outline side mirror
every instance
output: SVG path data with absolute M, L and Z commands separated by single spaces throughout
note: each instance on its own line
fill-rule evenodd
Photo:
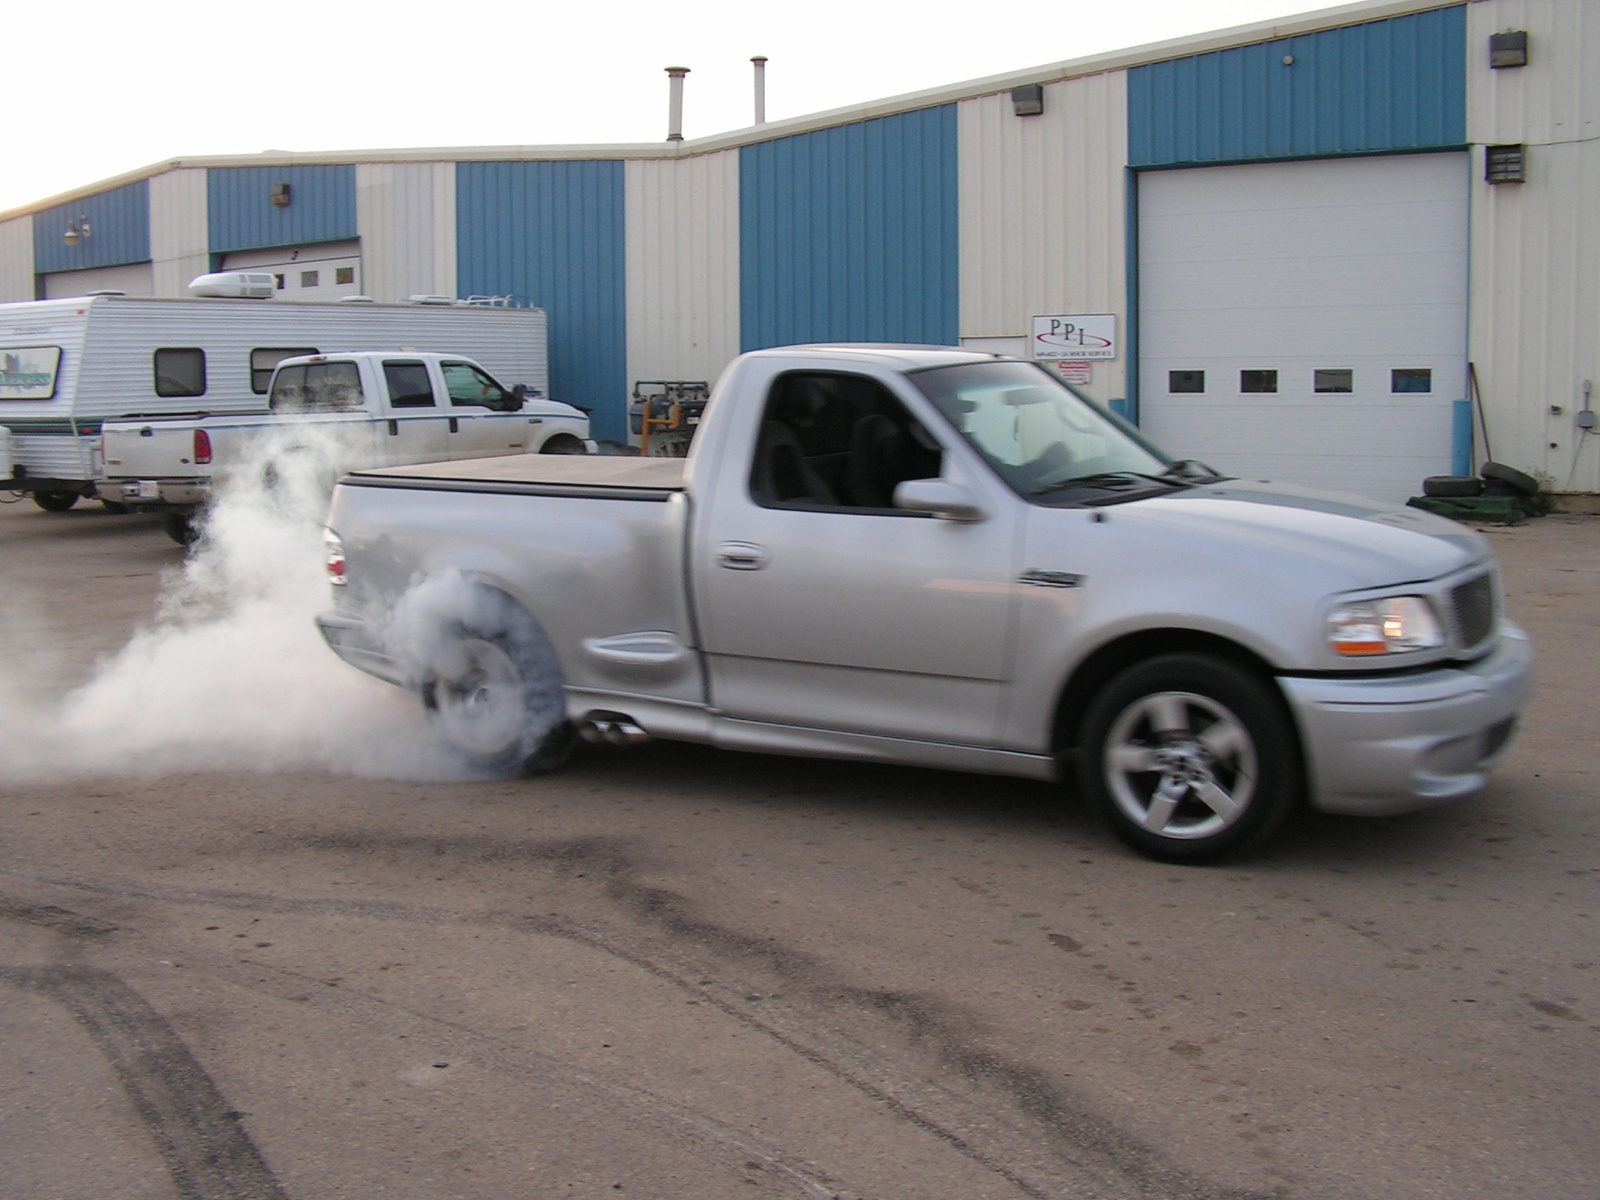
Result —
M 904 481 L 895 488 L 893 502 L 896 508 L 929 513 L 941 519 L 969 522 L 983 521 L 987 517 L 974 493 L 962 485 L 937 478 Z

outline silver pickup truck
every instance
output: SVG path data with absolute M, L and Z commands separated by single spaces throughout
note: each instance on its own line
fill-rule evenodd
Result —
M 1474 793 L 1513 735 L 1530 683 L 1528 640 L 1503 618 L 1496 564 L 1482 536 L 1427 513 L 1271 483 L 1221 478 L 1198 463 L 1170 460 L 1123 424 L 1030 363 L 968 351 L 920 347 L 811 346 L 746 353 L 722 375 L 688 460 L 510 457 L 356 472 L 337 486 L 326 535 L 336 608 L 318 619 L 327 642 L 352 665 L 417 692 L 446 739 L 487 769 L 537 771 L 559 764 L 576 734 L 610 742 L 653 736 L 755 751 L 853 758 L 1075 783 L 1124 840 L 1155 858 L 1198 862 L 1256 846 L 1301 802 L 1336 813 L 1392 814 Z

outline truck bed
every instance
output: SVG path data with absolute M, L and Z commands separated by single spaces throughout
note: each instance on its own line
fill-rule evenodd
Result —
M 416 490 L 592 496 L 598 498 L 659 499 L 685 488 L 686 459 L 538 454 L 517 454 L 500 457 L 458 460 L 374 469 L 351 473 L 341 480 L 341 485 Z

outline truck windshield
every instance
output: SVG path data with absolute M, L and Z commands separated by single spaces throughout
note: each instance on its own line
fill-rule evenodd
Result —
M 1011 488 L 1026 498 L 1063 502 L 1088 494 L 1147 492 L 1188 485 L 1168 460 L 1045 371 L 1028 362 L 999 360 L 916 371 L 908 377 Z

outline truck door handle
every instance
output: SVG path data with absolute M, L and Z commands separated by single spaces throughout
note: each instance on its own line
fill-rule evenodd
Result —
M 769 554 L 765 547 L 756 544 L 744 542 L 726 542 L 718 544 L 715 551 L 717 564 L 727 569 L 748 571 L 759 570 L 765 567 L 769 561 Z
M 449 432 L 454 433 L 458 432 L 458 419 L 452 416 L 449 420 Z
M 391 419 L 387 421 L 389 435 L 394 436 L 398 436 L 398 421 L 394 419 Z

